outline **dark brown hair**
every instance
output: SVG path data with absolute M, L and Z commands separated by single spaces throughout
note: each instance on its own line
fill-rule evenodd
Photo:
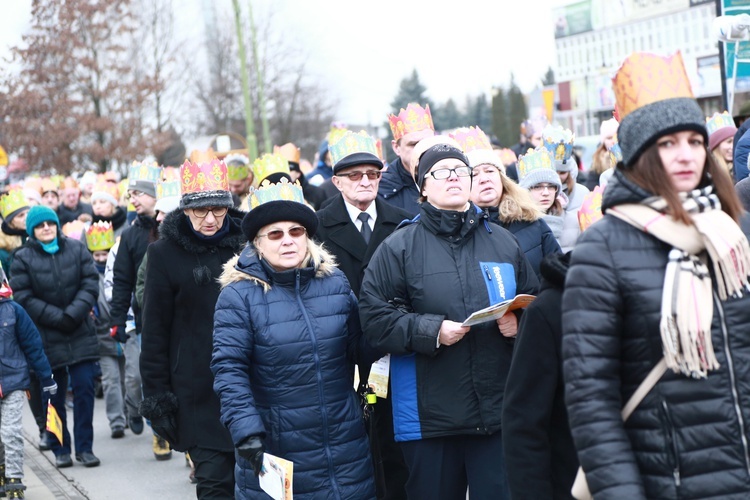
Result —
M 653 144 L 644 151 L 633 165 L 624 169 L 625 175 L 631 180 L 644 189 L 655 195 L 663 197 L 667 204 L 667 212 L 676 219 L 687 224 L 692 224 L 692 220 L 683 206 L 678 193 L 673 186 L 672 182 L 663 165 L 658 149 L 658 144 Z M 743 209 L 727 171 L 719 166 L 713 156 L 707 150 L 706 159 L 699 187 L 703 188 L 710 184 L 714 185 L 714 192 L 720 200 L 722 210 L 739 223 Z

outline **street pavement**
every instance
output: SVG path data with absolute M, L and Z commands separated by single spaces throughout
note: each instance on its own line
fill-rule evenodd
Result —
M 26 498 L 32 500 L 66 499 L 81 500 L 120 500 L 137 498 L 166 500 L 195 498 L 195 486 L 188 481 L 190 469 L 186 465 L 185 454 L 172 451 L 172 459 L 165 461 L 156 461 L 152 451 L 152 434 L 148 425 L 141 435 L 135 436 L 127 428 L 125 438 L 111 439 L 103 399 L 95 399 L 93 452 L 101 461 L 101 466 L 87 469 L 75 460 L 72 468 L 57 469 L 54 464 L 54 454 L 50 451 L 41 452 L 38 448 L 38 431 L 29 407 L 25 404 L 23 420 L 25 443 L 25 477 L 24 482 L 27 486 Z M 68 408 L 68 428 L 72 435 L 72 409 Z

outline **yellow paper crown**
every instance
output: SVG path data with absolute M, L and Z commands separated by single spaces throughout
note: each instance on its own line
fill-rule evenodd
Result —
M 341 126 L 337 124 L 334 124 L 329 131 L 326 138 L 329 145 L 337 143 L 349 130 L 345 127 Z
M 248 166 L 249 162 L 249 158 L 247 156 L 239 154 L 233 154 L 225 157 L 224 161 L 227 166 L 228 172 L 228 177 L 230 181 L 240 181 L 246 179 L 251 171 Z
M 692 98 L 693 94 L 680 51 L 671 56 L 665 57 L 649 53 L 635 53 L 626 58 L 612 80 L 616 103 L 620 121 L 631 112 L 646 105 L 659 101 L 671 98 L 687 97 Z
M 0 198 L 0 215 L 5 219 L 14 212 L 22 208 L 29 207 L 29 204 L 21 189 L 14 189 L 11 190 Z
M 293 201 L 305 204 L 304 197 L 301 185 L 297 182 L 292 183 L 286 178 L 282 177 L 278 183 L 273 184 L 264 179 L 259 188 L 252 188 L 248 200 L 249 211 L 264 203 L 281 200 L 286 201 Z
M 409 103 L 405 109 L 401 108 L 397 116 L 392 114 L 388 117 L 390 127 L 395 141 L 397 141 L 406 134 L 418 131 L 429 129 L 434 131 L 434 127 L 429 106 L 427 104 L 423 109 L 419 104 L 413 103 Z
M 518 172 L 519 178 L 526 177 L 530 172 L 542 169 L 548 169 L 556 172 L 553 166 L 551 153 L 544 147 L 541 146 L 533 150 L 529 149 L 526 154 L 519 157 L 518 162 Z
M 490 141 L 484 132 L 479 127 L 470 126 L 472 127 L 461 127 L 448 134 L 451 137 L 457 141 L 465 153 L 479 149 L 491 150 L 492 148 Z
M 284 157 L 279 154 L 271 154 L 267 153 L 254 161 L 253 167 L 253 174 L 256 182 L 261 183 L 272 174 L 283 173 L 290 175 L 290 171 L 288 162 Z
M 281 146 L 274 146 L 273 153 L 278 154 L 285 158 L 289 162 L 291 162 L 299 164 L 301 155 L 300 154 L 300 149 L 292 143 L 287 143 Z
M 227 171 L 226 165 L 221 161 L 216 158 L 205 163 L 194 164 L 190 160 L 186 160 L 181 167 L 181 191 L 182 195 L 197 193 L 202 193 L 216 191 L 229 191 Z
M 377 157 L 378 154 L 374 139 L 363 130 L 358 133 L 350 131 L 346 132 L 336 143 L 329 143 L 329 150 L 331 154 L 331 163 L 335 166 L 342 159 L 353 154 L 360 153 L 367 153 Z
M 730 127 L 734 128 L 735 126 L 733 118 L 729 114 L 727 110 L 722 113 L 716 112 L 711 118 L 707 118 L 706 125 L 707 131 L 709 136 L 718 130 L 726 127 Z
M 115 237 L 113 227 L 110 222 L 100 221 L 92 224 L 88 229 L 85 234 L 87 246 L 90 252 L 109 250 L 115 245 Z

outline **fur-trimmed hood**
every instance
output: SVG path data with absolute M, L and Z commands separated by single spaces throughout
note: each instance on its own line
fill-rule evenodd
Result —
M 229 232 L 225 237 L 215 244 L 209 244 L 200 240 L 193 231 L 188 218 L 182 210 L 176 210 L 168 214 L 159 227 L 160 238 L 172 241 L 190 253 L 196 254 L 209 252 L 212 247 L 222 247 L 231 248 L 238 253 L 247 241 L 240 227 L 244 212 L 230 208 L 227 214 L 227 220 L 230 225 Z
M 222 288 L 239 281 L 244 280 L 249 280 L 254 282 L 263 288 L 266 292 L 270 289 L 273 282 L 273 276 L 270 276 L 267 267 L 262 264 L 255 249 L 252 245 L 248 245 L 240 254 L 235 256 L 224 264 L 222 273 L 219 279 L 219 282 Z M 314 278 L 320 278 L 331 275 L 336 271 L 335 259 L 320 245 L 317 250 L 320 252 L 320 264 L 315 268 L 311 267 L 305 268 L 306 274 L 312 275 L 314 271 Z

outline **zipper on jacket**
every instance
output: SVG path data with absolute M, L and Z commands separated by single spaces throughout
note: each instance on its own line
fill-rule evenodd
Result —
M 746 469 L 750 476 L 750 454 L 748 450 L 748 442 L 746 434 L 745 424 L 740 407 L 732 356 L 729 347 L 729 342 L 728 333 L 725 321 L 725 316 L 723 306 L 714 290 L 713 296 L 719 312 L 723 338 L 724 338 L 724 346 L 729 372 L 734 406 L 739 422 L 741 434 L 741 439 L 743 446 Z
M 315 332 L 301 297 L 300 282 L 300 271 L 296 269 L 295 276 L 295 294 L 304 318 L 311 335 L 313 351 L 316 368 L 316 375 L 323 422 L 323 431 L 324 447 L 329 465 L 328 469 L 330 479 L 335 491 L 337 498 L 341 498 L 338 484 L 335 479 L 334 472 L 334 466 L 329 444 L 328 421 L 323 389 L 323 383 L 320 364 L 320 360 Z
M 676 486 L 679 487 L 681 483 L 680 474 L 680 466 L 679 453 L 677 443 L 675 427 L 671 418 L 671 417 L 666 400 L 662 400 L 662 405 L 667 425 L 667 437 L 670 442 L 671 449 L 673 456 L 673 474 Z
M 484 265 L 483 268 L 488 280 L 492 282 L 492 278 L 489 269 L 487 265 Z

